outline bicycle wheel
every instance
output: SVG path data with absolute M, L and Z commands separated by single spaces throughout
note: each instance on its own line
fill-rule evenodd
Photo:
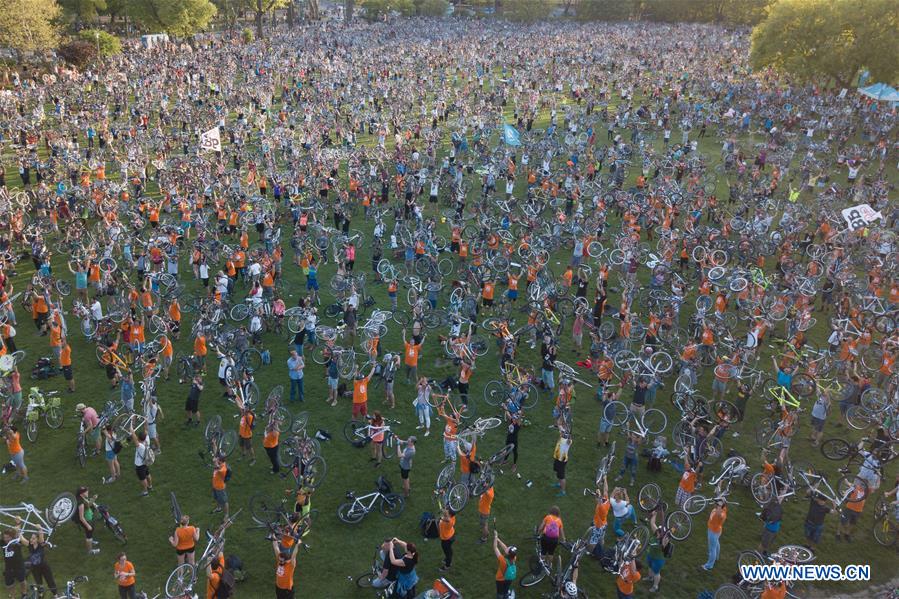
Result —
M 34 420 L 28 420 L 25 426 L 26 432 L 26 436 L 30 442 L 34 443 L 36 441 L 38 434 L 38 423 L 36 419 Z
M 470 493 L 466 485 L 461 483 L 457 483 L 450 488 L 446 496 L 446 504 L 457 513 L 462 511 L 467 504 Z
M 849 457 L 852 451 L 850 443 L 840 438 L 832 438 L 826 440 L 821 443 L 821 453 L 828 459 L 836 461 L 841 461 Z
M 792 393 L 802 397 L 809 397 L 818 390 L 814 379 L 808 375 L 803 373 L 800 373 L 795 375 L 792 381 L 791 388 Z
M 899 523 L 896 523 L 889 513 L 874 521 L 872 530 L 874 538 L 880 545 L 888 547 L 894 546 L 899 538 Z
M 666 525 L 673 539 L 677 541 L 682 541 L 688 538 L 692 530 L 692 519 L 690 515 L 681 510 L 677 510 L 670 513 L 666 520 Z
M 533 586 L 541 582 L 546 577 L 547 571 L 540 558 L 536 555 L 531 557 L 529 564 L 529 570 L 520 580 L 520 585 L 525 588 Z
M 752 550 L 743 550 L 738 556 L 738 567 L 741 568 L 752 566 L 758 566 L 765 565 L 766 561 L 764 557 L 756 551 Z
M 538 403 L 540 396 L 538 388 L 529 382 L 526 386 L 526 394 L 522 401 L 522 408 L 526 410 L 533 409 Z
M 753 497 L 760 506 L 766 505 L 770 500 L 773 494 L 773 486 L 771 480 L 762 473 L 756 473 L 752 478 L 750 482 L 750 489 Z
M 303 479 L 304 485 L 316 490 L 323 482 L 327 473 L 327 464 L 322 456 L 315 456 L 303 463 Z
M 885 410 L 890 401 L 885 391 L 875 387 L 870 387 L 862 393 L 860 400 L 863 407 L 875 413 Z
M 638 525 L 625 535 L 624 540 L 624 546 L 628 545 L 631 540 L 635 539 L 639 541 L 638 548 L 635 557 L 640 555 L 647 549 L 651 533 L 648 527 L 643 525 Z
M 219 455 L 226 457 L 230 456 L 236 446 L 237 440 L 237 433 L 233 430 L 227 430 L 222 435 L 218 447 L 218 451 Z
M 787 561 L 794 563 L 809 563 L 814 560 L 815 554 L 809 549 L 800 545 L 786 545 L 779 548 L 774 554 L 787 558 Z
M 692 516 L 701 513 L 706 507 L 708 501 L 703 495 L 692 495 L 683 502 L 682 509 L 688 514 Z
M 654 408 L 650 408 L 644 412 L 642 419 L 643 426 L 650 435 L 657 435 L 663 432 L 667 425 L 667 418 L 662 411 Z
M 107 527 L 112 533 L 121 545 L 127 544 L 127 536 L 125 532 L 120 523 L 117 522 L 113 523 L 107 522 Z
M 641 488 L 638 494 L 638 504 L 642 510 L 648 512 L 654 510 L 658 505 L 661 498 L 661 488 L 655 483 L 648 483 Z
M 749 595 L 742 590 L 739 586 L 727 583 L 723 585 L 716 590 L 714 595 L 714 599 L 749 599 Z
M 373 580 L 378 577 L 370 571 L 369 573 L 363 574 L 356 578 L 355 581 L 356 586 L 360 588 L 371 588 L 373 584 Z
M 437 477 L 436 488 L 441 489 L 450 486 L 454 480 L 455 468 L 455 463 L 451 462 L 443 467 Z
M 165 587 L 166 596 L 171 599 L 183 597 L 192 590 L 195 574 L 194 566 L 188 563 L 183 563 L 177 567 L 172 571 L 167 579 Z
M 262 355 L 260 351 L 254 348 L 248 348 L 241 353 L 239 363 L 243 365 L 244 369 L 250 368 L 255 372 L 259 371 L 263 364 Z
M 490 463 L 495 464 L 502 465 L 506 463 L 509 457 L 514 450 L 514 444 L 508 444 L 500 450 L 493 455 L 490 459 Z
M 865 430 L 869 428 L 876 419 L 872 413 L 862 406 L 856 405 L 851 405 L 846 412 L 846 421 L 853 429 L 860 430 Z
M 485 402 L 491 406 L 496 406 L 500 405 L 507 395 L 507 387 L 502 381 L 496 380 L 491 380 L 485 386 L 483 392 Z
M 365 434 L 366 422 L 351 420 L 344 425 L 343 432 L 345 439 L 352 444 L 363 441 L 365 438 Z
M 252 496 L 249 503 L 249 507 L 252 519 L 258 524 L 264 526 L 269 524 L 278 520 L 280 509 L 280 503 L 276 503 L 266 492 L 259 492 Z
M 403 495 L 395 493 L 390 493 L 382 497 L 379 508 L 383 516 L 390 519 L 398 518 L 403 513 L 405 506 L 405 498 Z
M 612 401 L 606 405 L 603 411 L 603 419 L 615 426 L 619 426 L 625 423 L 629 415 L 627 407 L 621 401 Z
M 355 524 L 360 522 L 366 514 L 365 510 L 356 502 L 349 502 L 339 505 L 337 512 L 338 518 L 343 522 L 350 524 Z
M 652 354 L 649 360 L 651 368 L 658 374 L 666 374 L 671 371 L 673 364 L 672 356 L 666 352 L 662 351 L 659 351 Z
M 205 428 L 204 435 L 206 440 L 210 441 L 215 434 L 221 433 L 222 429 L 221 426 L 222 420 L 220 415 L 215 415 L 207 420 L 207 424 Z
M 719 439 L 715 437 L 707 437 L 705 441 L 702 444 L 700 449 L 702 456 L 702 460 L 704 464 L 715 464 L 720 458 L 723 453 L 723 448 Z
M 69 521 L 72 517 L 77 507 L 77 502 L 73 493 L 67 492 L 61 493 L 53 500 L 45 511 L 47 521 L 53 528 L 61 523 Z

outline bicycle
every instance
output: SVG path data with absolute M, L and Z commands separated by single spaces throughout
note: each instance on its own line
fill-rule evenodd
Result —
M 357 524 L 368 514 L 374 510 L 377 503 L 382 515 L 390 519 L 398 518 L 405 509 L 405 496 L 392 492 L 392 488 L 388 481 L 382 476 L 377 479 L 375 492 L 358 497 L 351 490 L 346 493 L 347 502 L 341 504 L 337 510 L 337 516 L 343 522 L 349 524 Z
M 25 416 L 25 429 L 27 438 L 32 442 L 36 442 L 38 434 L 38 423 L 42 415 L 49 428 L 57 429 L 63 425 L 63 412 L 61 406 L 61 400 L 56 390 L 43 393 L 36 387 L 31 387 L 28 394 L 28 401 Z

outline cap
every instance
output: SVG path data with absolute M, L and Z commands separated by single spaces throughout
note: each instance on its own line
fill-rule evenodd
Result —
M 77 411 L 81 411 L 85 409 L 86 407 L 87 406 L 83 403 L 79 403 L 75 406 L 76 410 Z
M 407 440 L 407 442 L 411 442 L 413 443 L 417 442 L 417 438 L 413 435 L 414 436 L 410 436 Z

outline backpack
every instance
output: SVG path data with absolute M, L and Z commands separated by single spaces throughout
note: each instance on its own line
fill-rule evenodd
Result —
M 149 440 L 145 447 L 144 458 L 144 462 L 147 467 L 152 466 L 155 462 L 156 457 L 155 453 L 149 445 Z
M 233 575 L 229 569 L 223 569 L 220 575 L 219 585 L 216 589 L 215 599 L 226 599 L 233 596 L 235 584 L 235 580 Z
M 503 576 L 505 581 L 514 581 L 517 576 L 517 565 L 513 562 L 507 561 L 505 570 Z
M 224 477 L 224 481 L 226 482 L 230 481 L 232 474 L 232 472 L 229 467 L 226 466 L 226 471 Z
M 430 512 L 424 512 L 421 517 L 419 524 L 422 535 L 425 539 L 439 538 L 439 533 L 437 521 Z
M 663 547 L 663 554 L 666 559 L 670 559 L 672 557 L 673 553 L 674 544 L 670 542 L 668 544 Z
M 558 539 L 560 535 L 560 528 L 556 519 L 550 519 L 544 529 L 544 534 L 547 538 L 554 539 Z

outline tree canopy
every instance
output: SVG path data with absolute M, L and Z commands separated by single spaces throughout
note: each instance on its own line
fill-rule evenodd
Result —
M 770 9 L 766 18 L 753 30 L 750 60 L 755 69 L 772 67 L 801 81 L 818 81 L 831 79 L 844 88 L 850 86 L 857 73 L 863 68 L 868 69 L 875 80 L 895 82 L 899 77 L 899 4 L 894 0 L 867 0 L 860 2 L 853 0 L 778 0 Z
M 9 47 L 17 51 L 36 51 L 55 47 L 58 37 L 58 30 L 55 23 L 61 13 L 61 9 L 55 0 L 4 0 L 2 10 L 0 10 L 0 46 Z
M 216 7 L 208 0 L 141 0 L 129 3 L 129 13 L 149 29 L 157 32 L 162 31 L 180 37 L 189 36 L 206 28 L 209 23 L 216 14 Z

